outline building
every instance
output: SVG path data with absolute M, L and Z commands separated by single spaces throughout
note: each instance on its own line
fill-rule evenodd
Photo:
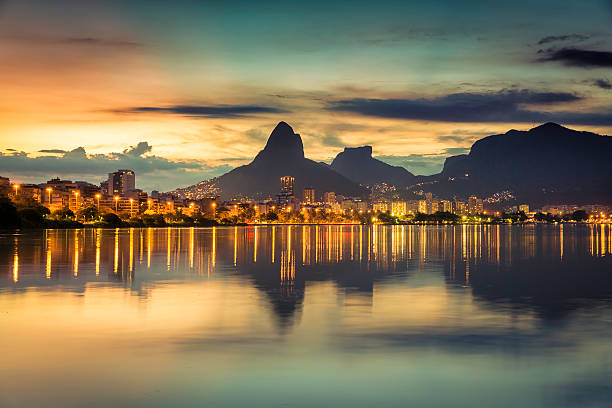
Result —
M 307 204 L 311 204 L 315 203 L 315 192 L 314 188 L 310 187 L 308 187 L 303 190 L 302 199 L 303 203 Z
M 346 198 L 341 202 L 340 207 L 341 209 L 347 211 L 351 211 L 351 210 L 359 212 L 363 212 L 367 211 L 367 203 L 361 199 L 359 198 Z
M 521 204 L 520 206 L 519 204 L 518 210 L 525 213 L 525 214 L 529 213 L 529 205 L 525 204 Z
M 441 200 L 439 204 L 439 211 L 448 212 L 452 212 L 452 202 L 448 200 Z
M 405 215 L 407 212 L 407 203 L 404 201 L 393 201 L 391 204 L 391 211 L 392 215 L 398 216 L 399 215 Z
M 280 192 L 277 196 L 277 201 L 279 208 L 290 208 L 296 207 L 296 202 L 294 194 L 294 177 L 289 176 L 285 176 L 280 178 Z
M 466 203 L 461 201 L 455 200 L 453 210 L 454 214 L 459 215 L 465 215 L 467 212 L 467 207 Z
M 418 203 L 417 212 L 425 214 L 427 213 L 427 201 L 425 200 L 418 200 Z
M 383 201 L 380 201 L 373 203 L 373 211 L 376 213 L 385 213 L 389 211 L 389 203 Z
M 323 199 L 324 203 L 329 204 L 335 204 L 336 202 L 336 197 L 335 192 L 324 192 L 323 197 Z
M 117 196 L 122 197 L 126 196 L 128 192 L 135 189 L 135 175 L 134 171 L 127 169 L 119 169 L 118 171 L 108 174 L 107 186 L 107 190 L 106 194 L 111 197 Z
M 294 177 L 289 176 L 285 176 L 280 178 L 281 186 L 281 193 L 293 195 L 294 193 L 294 181 L 295 181 Z
M 479 199 L 475 196 L 470 196 L 468 200 L 468 213 L 471 214 L 481 214 L 483 211 L 483 200 Z

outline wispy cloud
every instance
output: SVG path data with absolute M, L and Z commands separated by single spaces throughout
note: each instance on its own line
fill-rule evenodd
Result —
M 286 113 L 289 111 L 282 109 L 268 106 L 248 105 L 215 105 L 211 106 L 195 105 L 175 105 L 171 106 L 163 107 L 146 106 L 115 110 L 112 112 L 121 113 L 130 113 L 134 114 L 143 113 L 153 113 L 172 114 L 184 116 L 212 118 L 241 118 L 258 114 L 265 114 Z
M 579 96 L 565 92 L 536 92 L 528 90 L 512 91 L 505 91 L 486 93 L 457 93 L 429 99 L 420 98 L 416 99 L 367 99 L 359 98 L 342 100 L 330 103 L 328 110 L 349 112 L 366 116 L 402 119 L 447 122 L 480 122 L 535 123 L 551 121 L 569 124 L 600 125 L 612 125 L 612 112 L 596 113 L 572 112 L 550 112 L 527 109 L 526 105 L 549 105 L 579 101 L 583 99 Z
M 559 35 L 547 36 L 541 39 L 536 44 L 540 45 L 553 42 L 574 41 L 576 42 L 585 41 L 591 37 L 587 35 L 575 34 L 568 34 L 566 35 Z

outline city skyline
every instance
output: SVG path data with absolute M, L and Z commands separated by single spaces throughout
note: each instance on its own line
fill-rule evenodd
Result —
M 377 9 L 365 2 L 295 5 L 273 2 L 237 3 L 235 9 L 221 3 L 183 2 L 180 8 L 161 2 L 4 1 L 0 3 L 0 48 L 7 62 L 0 69 L 6 81 L 0 100 L 0 174 L 20 167 L 24 183 L 39 177 L 84 175 L 91 182 L 90 168 L 101 174 L 119 168 L 135 168 L 148 190 L 190 185 L 247 162 L 265 139 L 269 128 L 282 119 L 291 122 L 301 134 L 308 157 L 328 162 L 346 146 L 374 145 L 374 157 L 419 174 L 438 173 L 446 156 L 465 152 L 475 139 L 513 129 L 525 130 L 548 120 L 601 134 L 612 134 L 611 94 L 610 3 L 530 2 L 506 7 L 481 2 L 428 4 L 424 2 L 389 3 L 390 7 Z M 98 171 L 118 159 L 122 165 Z

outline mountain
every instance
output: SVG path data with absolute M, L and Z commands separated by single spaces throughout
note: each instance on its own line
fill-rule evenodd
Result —
M 344 151 L 338 154 L 333 161 L 330 167 L 334 170 L 355 182 L 366 185 L 370 185 L 385 182 L 400 187 L 404 187 L 413 184 L 416 178 L 414 175 L 402 167 L 392 166 L 372 157 L 372 146 L 363 146 L 354 148 L 345 147 Z
M 284 176 L 293 176 L 295 180 L 294 188 L 296 196 L 301 197 L 301 190 L 306 187 L 313 187 L 319 196 L 322 192 L 330 191 L 349 196 L 362 196 L 366 193 L 362 187 L 336 172 L 326 165 L 305 158 L 302 140 L 286 122 L 280 122 L 271 133 L 265 146 L 248 165 L 240 166 L 221 176 L 175 192 L 179 195 L 193 198 L 214 192 L 224 199 L 228 199 L 237 196 L 244 196 L 262 199 L 275 196 L 280 190 L 280 178 Z
M 612 137 L 599 135 L 594 133 L 573 130 L 554 123 L 547 123 L 526 131 L 511 130 L 504 134 L 492 135 L 476 141 L 467 155 L 454 156 L 446 159 L 442 173 L 428 178 L 431 183 L 429 189 L 442 196 L 477 194 L 483 198 L 504 190 L 513 192 L 518 200 L 533 203 L 612 203 L 612 166 L 609 161 L 612 156 Z

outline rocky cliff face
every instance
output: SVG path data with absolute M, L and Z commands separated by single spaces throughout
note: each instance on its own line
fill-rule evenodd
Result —
M 392 166 L 372 157 L 372 146 L 363 146 L 354 148 L 346 147 L 344 151 L 338 154 L 331 164 L 331 168 L 341 174 L 355 182 L 366 185 L 370 185 L 384 182 L 401 187 L 409 185 L 413 183 L 415 179 L 414 175 L 402 167 Z
M 612 137 L 586 132 L 572 130 L 554 123 L 547 123 L 526 131 L 511 130 L 503 134 L 488 136 L 474 143 L 468 155 L 455 156 L 447 159 L 442 172 L 434 177 L 438 182 L 435 187 L 437 193 L 447 195 L 477 193 L 484 197 L 495 192 L 506 190 L 515 192 L 519 199 L 527 202 L 562 203 L 612 202 L 612 166 L 609 161 L 612 154 Z

